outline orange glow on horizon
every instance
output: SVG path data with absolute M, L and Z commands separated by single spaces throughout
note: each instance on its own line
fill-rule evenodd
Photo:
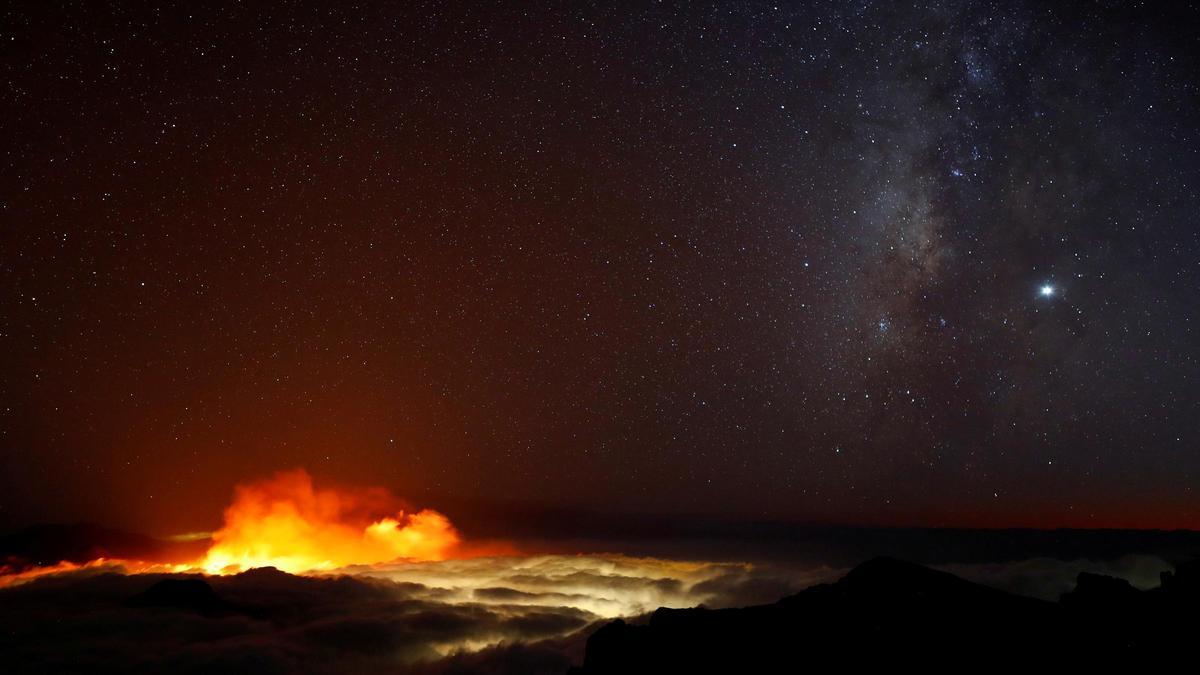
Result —
M 14 569 L 0 565 L 0 589 L 27 582 L 42 577 L 86 571 L 101 573 L 109 572 L 123 574 L 185 573 L 197 571 L 196 566 L 190 563 L 168 563 L 106 558 L 101 557 L 82 563 L 64 561 L 51 565 Z

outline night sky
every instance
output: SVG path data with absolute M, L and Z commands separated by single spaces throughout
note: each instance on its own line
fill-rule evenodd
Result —
M 1200 100 L 1200 10 L 1169 3 L 550 3 L 263 4 L 24 2 L 0 11 L 0 525 L 88 519 L 164 533 L 215 526 L 235 483 L 298 466 L 329 480 L 385 486 L 416 499 L 506 500 L 601 512 L 847 524 L 1200 527 Z

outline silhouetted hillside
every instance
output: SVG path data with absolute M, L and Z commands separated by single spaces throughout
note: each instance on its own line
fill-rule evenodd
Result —
M 191 611 L 201 615 L 216 615 L 233 609 L 222 599 L 205 580 L 198 578 L 168 578 L 157 582 L 149 588 L 128 600 L 126 604 L 131 607 L 162 608 Z
M 1200 567 L 1181 565 L 1174 575 L 1164 575 L 1164 587 L 1140 592 L 1123 580 L 1081 573 L 1076 590 L 1054 603 L 1013 595 L 963 580 L 947 573 L 888 558 L 876 558 L 857 567 L 836 583 L 817 586 L 769 605 L 735 609 L 658 609 L 644 626 L 617 620 L 597 630 L 588 640 L 584 665 L 573 672 L 577 675 L 722 672 L 797 671 L 827 663 L 843 668 L 913 666 L 924 668 L 974 670 L 993 666 L 1077 665 L 1160 657 L 1186 650 L 1197 626 Z
M 100 558 L 118 558 L 147 561 L 162 561 L 194 557 L 208 546 L 208 541 L 178 542 L 166 541 L 142 534 L 113 529 L 92 523 L 36 525 L 12 534 L 0 536 L 0 566 L 18 570 L 32 567 L 50 565 L 65 561 L 81 563 Z

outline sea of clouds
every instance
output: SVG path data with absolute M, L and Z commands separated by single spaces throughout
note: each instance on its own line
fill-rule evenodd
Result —
M 312 576 L 297 576 L 266 568 L 229 576 L 122 574 L 119 568 L 95 569 L 48 577 L 0 591 L 0 655 L 4 672 L 88 671 L 92 672 L 419 673 L 561 673 L 581 661 L 586 637 L 595 627 L 616 617 L 639 617 L 659 607 L 730 607 L 766 603 L 841 576 L 846 570 L 830 567 L 686 561 L 599 554 L 520 556 L 352 567 Z M 1050 600 L 1070 587 L 1081 570 L 1123 576 L 1144 588 L 1155 584 L 1159 572 L 1171 566 L 1150 556 L 1130 556 L 1110 561 L 1034 559 L 991 565 L 943 565 L 939 567 L 974 581 Z M 185 599 L 145 606 L 146 591 L 164 579 L 201 579 L 211 587 L 216 601 L 196 606 Z

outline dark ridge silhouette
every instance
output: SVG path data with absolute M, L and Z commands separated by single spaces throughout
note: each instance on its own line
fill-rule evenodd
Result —
M 964 580 L 953 575 L 895 559 L 879 558 L 863 563 L 835 583 L 819 585 L 769 605 L 723 610 L 659 608 L 644 625 L 617 620 L 598 629 L 588 640 L 583 665 L 572 670 L 573 675 L 621 673 L 784 672 L 837 663 L 839 668 L 907 666 L 968 671 L 1004 665 L 1009 667 L 1107 665 L 1189 654 L 1200 616 L 1200 565 L 1180 565 L 1174 574 L 1163 574 L 1163 587 L 1141 592 L 1123 580 L 1086 573 L 1079 575 L 1077 588 L 1055 603 L 1014 595 Z
M 711 514 L 673 515 L 571 509 L 517 500 L 465 500 L 455 495 L 430 493 L 425 501 L 440 504 L 467 538 L 498 538 L 524 540 L 567 540 L 605 550 L 619 548 L 627 554 L 672 557 L 678 555 L 726 556 L 731 559 L 776 559 L 804 563 L 850 566 L 873 556 L 882 555 L 932 565 L 951 563 L 995 563 L 1041 557 L 1061 559 L 1109 559 L 1140 552 L 1173 561 L 1190 559 L 1200 551 L 1200 531 L 1182 530 L 1057 528 L 1053 529 L 874 526 L 848 526 L 780 521 L 757 521 Z
M 221 598 L 207 582 L 199 578 L 170 578 L 161 580 L 127 601 L 126 606 L 142 608 L 163 608 L 189 611 L 206 616 L 228 613 L 233 608 Z
M 195 557 L 207 547 L 208 541 L 178 542 L 166 541 L 142 534 L 109 528 L 93 523 L 47 524 L 32 526 L 16 533 L 0 536 L 0 567 L 12 571 L 19 571 L 35 567 L 52 565 L 62 562 L 82 563 L 100 558 L 119 558 L 154 562 Z
M 213 587 L 210 580 L 197 576 L 171 576 L 162 579 L 121 603 L 126 607 L 136 609 L 159 609 L 193 613 L 208 619 L 237 615 L 252 619 L 277 622 L 283 624 L 294 622 L 297 616 L 302 616 L 311 605 L 302 598 L 289 601 L 279 599 L 261 604 L 228 601 Z M 253 568 L 239 574 L 235 578 L 263 593 L 281 592 L 286 598 L 288 591 L 307 586 L 316 587 L 327 581 L 339 596 L 345 597 L 361 590 L 357 586 L 360 582 L 345 577 L 331 580 L 313 579 L 289 574 L 272 567 Z

